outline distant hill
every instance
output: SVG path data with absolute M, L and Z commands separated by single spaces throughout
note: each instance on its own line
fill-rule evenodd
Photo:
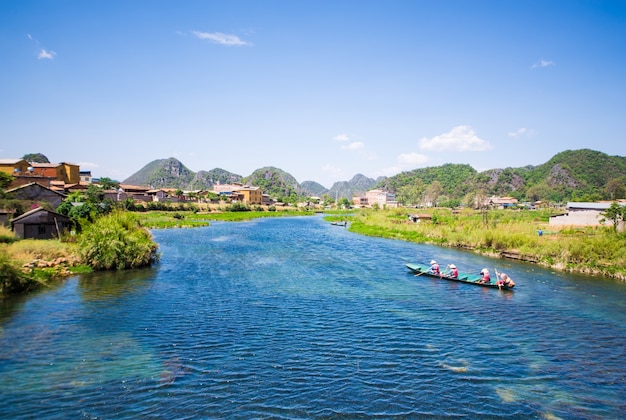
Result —
M 27 162 L 34 163 L 50 163 L 49 159 L 44 155 L 41 153 L 31 153 L 23 156 L 22 159 L 26 160 Z
M 356 174 L 351 180 L 347 181 L 335 182 L 327 193 L 333 198 L 338 198 L 336 199 L 345 198 L 352 199 L 352 197 L 365 194 L 365 192 L 373 188 L 377 184 L 377 180 L 367 177 L 361 174 Z
M 242 178 L 240 175 L 234 174 L 223 169 L 218 168 L 208 171 L 200 171 L 196 173 L 190 170 L 183 164 L 175 158 L 170 158 L 152 161 L 121 183 L 126 184 L 148 186 L 152 188 L 178 188 L 186 190 L 211 189 L 216 183 L 226 184 L 237 182 L 241 182 Z
M 161 159 L 150 162 L 137 172 L 126 179 L 121 184 L 139 185 L 148 186 L 152 188 L 164 188 L 162 187 L 186 189 L 190 184 L 196 175 L 175 158 L 169 158 L 167 159 Z
M 373 186 L 377 181 L 359 174 L 355 176 L 349 181 L 337 183 L 329 190 L 317 182 L 311 181 L 306 181 L 301 184 L 290 174 L 278 168 L 272 167 L 265 167 L 255 170 L 250 176 L 246 177 L 218 168 L 208 171 L 200 171 L 195 173 L 175 158 L 155 160 L 149 163 L 137 172 L 124 180 L 121 184 L 142 185 L 154 188 L 179 188 L 185 190 L 212 189 L 216 183 L 225 184 L 240 182 L 261 188 L 264 193 L 276 198 L 283 198 L 293 196 L 320 196 L 327 194 L 334 198 L 352 198 L 354 194 L 362 194 Z
M 328 193 L 328 189 L 322 185 L 314 181 L 305 181 L 300 184 L 300 187 L 305 195 L 310 196 L 322 197 L 322 195 Z
M 280 169 L 273 167 L 265 167 L 256 170 L 248 177 L 243 178 L 243 182 L 253 186 L 260 187 L 264 194 L 268 194 L 273 197 L 289 197 L 292 195 L 301 195 L 302 191 L 296 179 L 290 174 Z
M 562 151 L 545 163 L 537 166 L 527 166 L 516 168 L 495 168 L 479 173 L 468 164 L 449 164 L 406 171 L 391 177 L 374 179 L 358 174 L 348 181 L 335 182 L 329 190 L 314 181 L 306 181 L 301 184 L 290 174 L 278 168 L 266 167 L 255 170 L 250 176 L 244 177 L 219 168 L 208 171 L 192 172 L 175 158 L 155 160 L 121 183 L 157 187 L 180 188 L 184 190 L 210 189 L 217 183 L 243 182 L 262 188 L 263 192 L 277 198 L 300 196 L 322 196 L 326 193 L 333 198 L 351 198 L 374 188 L 381 188 L 396 194 L 398 201 L 408 204 L 414 203 L 470 200 L 473 195 L 485 195 L 512 196 L 522 200 L 573 201 L 624 198 L 626 194 L 626 157 L 608 155 L 604 153 L 587 149 Z
M 402 173 L 388 178 L 377 185 L 395 193 L 400 201 L 406 200 L 410 202 L 421 201 L 461 200 L 472 194 L 512 196 L 522 200 L 545 200 L 550 201 L 597 200 L 623 197 L 626 192 L 624 186 L 626 182 L 626 157 L 613 156 L 587 149 L 573 151 L 569 150 L 558 154 L 542 165 L 516 168 L 492 169 L 478 173 L 469 165 L 447 164 L 436 167 L 422 168 Z
M 198 171 L 195 175 L 189 186 L 190 190 L 208 189 L 212 188 L 216 184 L 229 184 L 242 182 L 242 176 L 227 171 L 219 168 L 208 171 Z

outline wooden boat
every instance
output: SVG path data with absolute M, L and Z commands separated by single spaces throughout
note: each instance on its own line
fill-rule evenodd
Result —
M 431 266 L 424 264 L 416 264 L 410 263 L 405 265 L 417 276 L 424 276 L 459 282 L 490 288 L 495 288 L 503 290 L 511 290 L 512 287 L 501 285 L 497 285 L 495 280 L 492 279 L 490 283 L 481 283 L 480 281 L 482 277 L 479 275 L 459 272 L 458 278 L 449 277 L 445 275 L 445 270 L 441 271 L 441 275 L 431 273 L 429 270 Z

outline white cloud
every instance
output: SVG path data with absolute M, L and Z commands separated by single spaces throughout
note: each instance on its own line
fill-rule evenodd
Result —
M 37 56 L 38 59 L 49 59 L 51 60 L 55 58 L 56 52 L 52 51 L 48 51 L 45 49 L 41 49 Z
M 56 56 L 56 52 L 42 48 L 41 48 L 39 52 L 37 54 L 37 58 L 40 59 L 48 59 L 52 60 Z M 30 34 L 28 33 L 27 35 L 28 39 L 32 41 L 37 47 L 38 48 L 40 48 L 41 44 L 41 43 Z
M 346 134 L 339 134 L 333 138 L 333 140 L 338 141 L 344 142 L 350 140 L 350 136 Z
M 90 162 L 79 162 L 78 164 L 81 168 L 85 167 L 90 168 L 97 168 L 100 166 L 96 163 Z
M 543 59 L 538 62 L 532 65 L 532 68 L 543 68 L 548 67 L 555 66 L 555 64 L 553 61 L 547 60 L 543 60 Z
M 492 147 L 488 142 L 479 138 L 471 126 L 463 125 L 452 128 L 451 131 L 434 137 L 430 139 L 426 138 L 419 139 L 419 149 L 431 151 L 454 151 L 458 152 L 475 151 L 482 151 L 491 149 Z
M 509 132 L 508 135 L 509 137 L 513 137 L 515 138 L 523 136 L 529 136 L 534 135 L 535 131 L 531 129 L 524 128 L 520 128 L 516 130 Z
M 352 142 L 347 145 L 340 146 L 342 150 L 356 151 L 364 149 L 365 146 L 363 142 L 357 141 L 353 142 Z
M 198 38 L 202 40 L 207 40 L 214 43 L 227 46 L 251 46 L 252 44 L 248 42 L 241 40 L 238 36 L 234 35 L 226 34 L 218 32 L 212 33 L 203 32 L 197 31 L 193 31 L 193 34 Z

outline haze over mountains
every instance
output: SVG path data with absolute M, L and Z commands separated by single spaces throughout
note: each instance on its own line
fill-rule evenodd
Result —
M 449 199 L 459 199 L 470 193 L 480 192 L 489 195 L 512 195 L 518 198 L 568 200 L 571 195 L 589 194 L 612 195 L 614 199 L 623 194 L 626 181 L 626 157 L 610 156 L 604 153 L 587 149 L 561 152 L 542 165 L 516 168 L 495 168 L 479 173 L 468 164 L 449 164 L 406 171 L 391 177 L 369 178 L 359 173 L 348 181 L 335 182 L 329 190 L 315 181 L 309 180 L 300 183 L 290 174 L 276 167 L 262 167 L 246 177 L 218 168 L 206 171 L 193 172 L 175 158 L 161 159 L 151 162 L 121 183 L 148 186 L 155 188 L 179 188 L 185 190 L 210 189 L 216 184 L 239 182 L 261 187 L 264 193 L 282 197 L 294 194 L 302 196 L 321 196 L 327 194 L 334 198 L 351 198 L 373 188 L 380 187 L 397 194 L 428 193 L 438 196 L 444 196 Z

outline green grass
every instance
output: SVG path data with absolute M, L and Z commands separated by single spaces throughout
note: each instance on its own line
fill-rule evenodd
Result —
M 278 211 L 257 211 L 223 212 L 195 213 L 190 211 L 184 212 L 174 212 L 152 211 L 143 213 L 139 213 L 140 222 L 142 226 L 152 229 L 167 228 L 181 228 L 185 227 L 189 228 L 194 227 L 208 226 L 211 221 L 238 221 L 249 220 L 257 218 L 300 216 L 304 216 L 313 215 L 314 213 L 309 211 L 289 210 L 280 210 Z
M 546 210 L 532 211 L 493 210 L 485 214 L 470 210 L 454 213 L 450 210 L 440 209 L 419 212 L 432 214 L 433 221 L 414 223 L 408 221 L 409 209 L 391 209 L 387 210 L 365 210 L 358 212 L 349 228 L 353 232 L 371 236 L 385 237 L 421 243 L 428 243 L 451 247 L 458 247 L 489 255 L 516 254 L 522 259 L 558 269 L 604 275 L 626 280 L 626 234 L 615 233 L 612 229 L 603 227 L 584 227 L 562 230 L 547 230 L 550 212 Z M 537 232 L 541 227 L 545 235 L 539 236 Z

